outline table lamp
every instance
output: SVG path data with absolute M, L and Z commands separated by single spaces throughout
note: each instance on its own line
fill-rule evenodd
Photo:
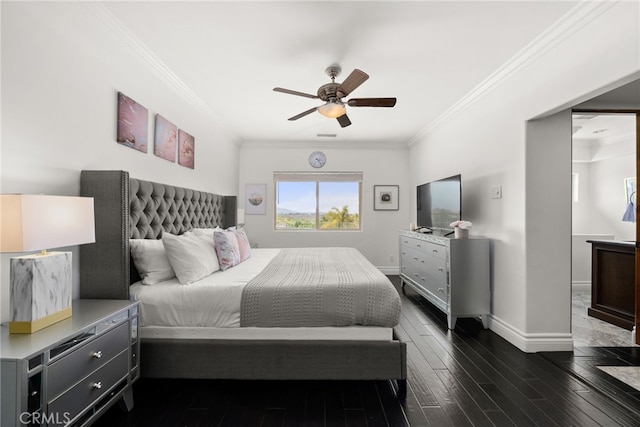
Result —
M 236 225 L 239 227 L 240 227 L 244 226 L 245 222 L 245 209 L 241 208 L 238 208 L 237 211 Z
M 47 252 L 47 249 L 63 247 L 95 242 L 95 231 L 93 198 L 83 197 L 36 195 L 2 194 L 0 198 L 0 252 L 5 253 L 18 252 L 41 251 L 40 253 L 10 258 L 10 316 L 9 329 L 10 333 L 32 333 L 72 316 L 72 252 Z

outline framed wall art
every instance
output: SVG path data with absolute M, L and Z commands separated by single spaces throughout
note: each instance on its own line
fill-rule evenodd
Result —
M 176 162 L 176 155 L 178 132 L 177 126 L 170 122 L 159 114 L 156 114 L 155 119 L 155 127 L 154 154 L 157 156 L 172 162 Z
M 181 129 L 178 132 L 178 163 L 182 166 L 194 169 L 195 159 L 195 141 L 194 137 L 189 134 Z
M 249 215 L 251 214 L 258 215 L 262 215 L 266 214 L 266 184 L 247 184 L 245 188 L 245 214 Z
M 148 110 L 137 102 L 120 92 L 118 92 L 117 132 L 117 143 L 137 150 L 146 153 L 148 144 Z
M 374 185 L 374 210 L 399 210 L 399 202 L 398 198 L 399 194 L 399 185 Z

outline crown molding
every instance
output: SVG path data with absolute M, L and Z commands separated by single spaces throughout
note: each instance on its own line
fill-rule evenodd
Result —
M 476 102 L 484 95 L 509 79 L 554 48 L 596 18 L 604 13 L 615 5 L 618 1 L 601 1 L 583 0 L 559 19 L 555 23 L 533 40 L 493 73 L 414 136 L 407 141 L 407 145 L 410 147 L 420 142 L 437 128 L 456 116 Z
M 92 1 L 90 2 L 80 2 L 76 3 L 94 15 L 106 28 L 106 33 L 123 46 L 157 77 L 197 110 L 214 121 L 219 128 L 233 141 L 239 146 L 241 137 L 224 125 L 224 120 L 205 102 L 192 90 L 132 32 L 101 3 Z

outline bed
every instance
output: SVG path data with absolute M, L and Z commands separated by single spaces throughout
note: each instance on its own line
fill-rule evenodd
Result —
M 371 296 L 366 286 L 349 292 L 339 285 L 334 297 L 340 307 L 344 293 L 355 292 L 351 297 L 352 305 L 361 305 L 359 324 L 335 323 L 337 319 L 344 319 L 344 313 L 337 309 L 326 324 L 292 325 L 287 320 L 295 310 L 268 311 L 259 303 L 252 305 L 243 301 L 271 300 L 290 298 L 295 301 L 298 291 L 291 291 L 282 284 L 290 274 L 271 271 L 272 276 L 280 274 L 280 284 L 276 291 L 254 290 L 254 294 L 241 298 L 238 289 L 229 291 L 241 305 L 225 320 L 231 323 L 244 319 L 261 318 L 255 323 L 245 320 L 243 325 L 207 325 L 198 320 L 188 323 L 166 323 L 153 317 L 169 309 L 141 309 L 140 330 L 141 349 L 140 362 L 142 376 L 160 378 L 375 380 L 391 380 L 400 395 L 406 392 L 406 344 L 399 340 L 387 315 L 379 314 L 373 303 L 360 304 L 363 300 L 379 302 L 379 295 Z M 131 178 L 127 171 L 81 171 L 81 195 L 95 198 L 96 243 L 82 246 L 80 250 L 80 298 L 133 299 L 141 298 L 140 292 L 150 290 L 140 283 L 141 278 L 132 260 L 131 242 L 139 240 L 158 240 L 165 232 L 179 237 L 198 230 L 229 229 L 236 225 L 237 200 L 235 196 L 224 196 Z M 265 281 L 243 270 L 263 271 L 296 250 L 274 248 L 254 250 L 250 259 L 224 272 L 246 277 L 241 292 L 248 293 L 257 282 Z M 363 256 L 355 250 L 342 248 L 311 249 L 328 253 L 326 267 L 332 267 L 333 271 L 311 266 L 308 271 L 324 271 L 318 276 L 343 278 L 346 267 L 333 266 L 330 253 L 346 250 L 339 258 Z M 378 273 L 373 266 L 365 262 L 362 275 L 369 280 Z M 300 301 L 313 300 L 313 295 L 297 296 Z M 305 262 L 319 258 L 314 251 Z M 170 280 L 162 285 L 170 289 Z M 212 278 L 224 277 L 214 272 Z

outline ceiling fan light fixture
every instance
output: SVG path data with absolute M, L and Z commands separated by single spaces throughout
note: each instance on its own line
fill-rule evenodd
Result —
M 340 117 L 346 114 L 346 109 L 343 103 L 335 101 L 330 101 L 325 104 L 317 108 L 318 112 L 326 117 L 331 118 L 335 118 Z

